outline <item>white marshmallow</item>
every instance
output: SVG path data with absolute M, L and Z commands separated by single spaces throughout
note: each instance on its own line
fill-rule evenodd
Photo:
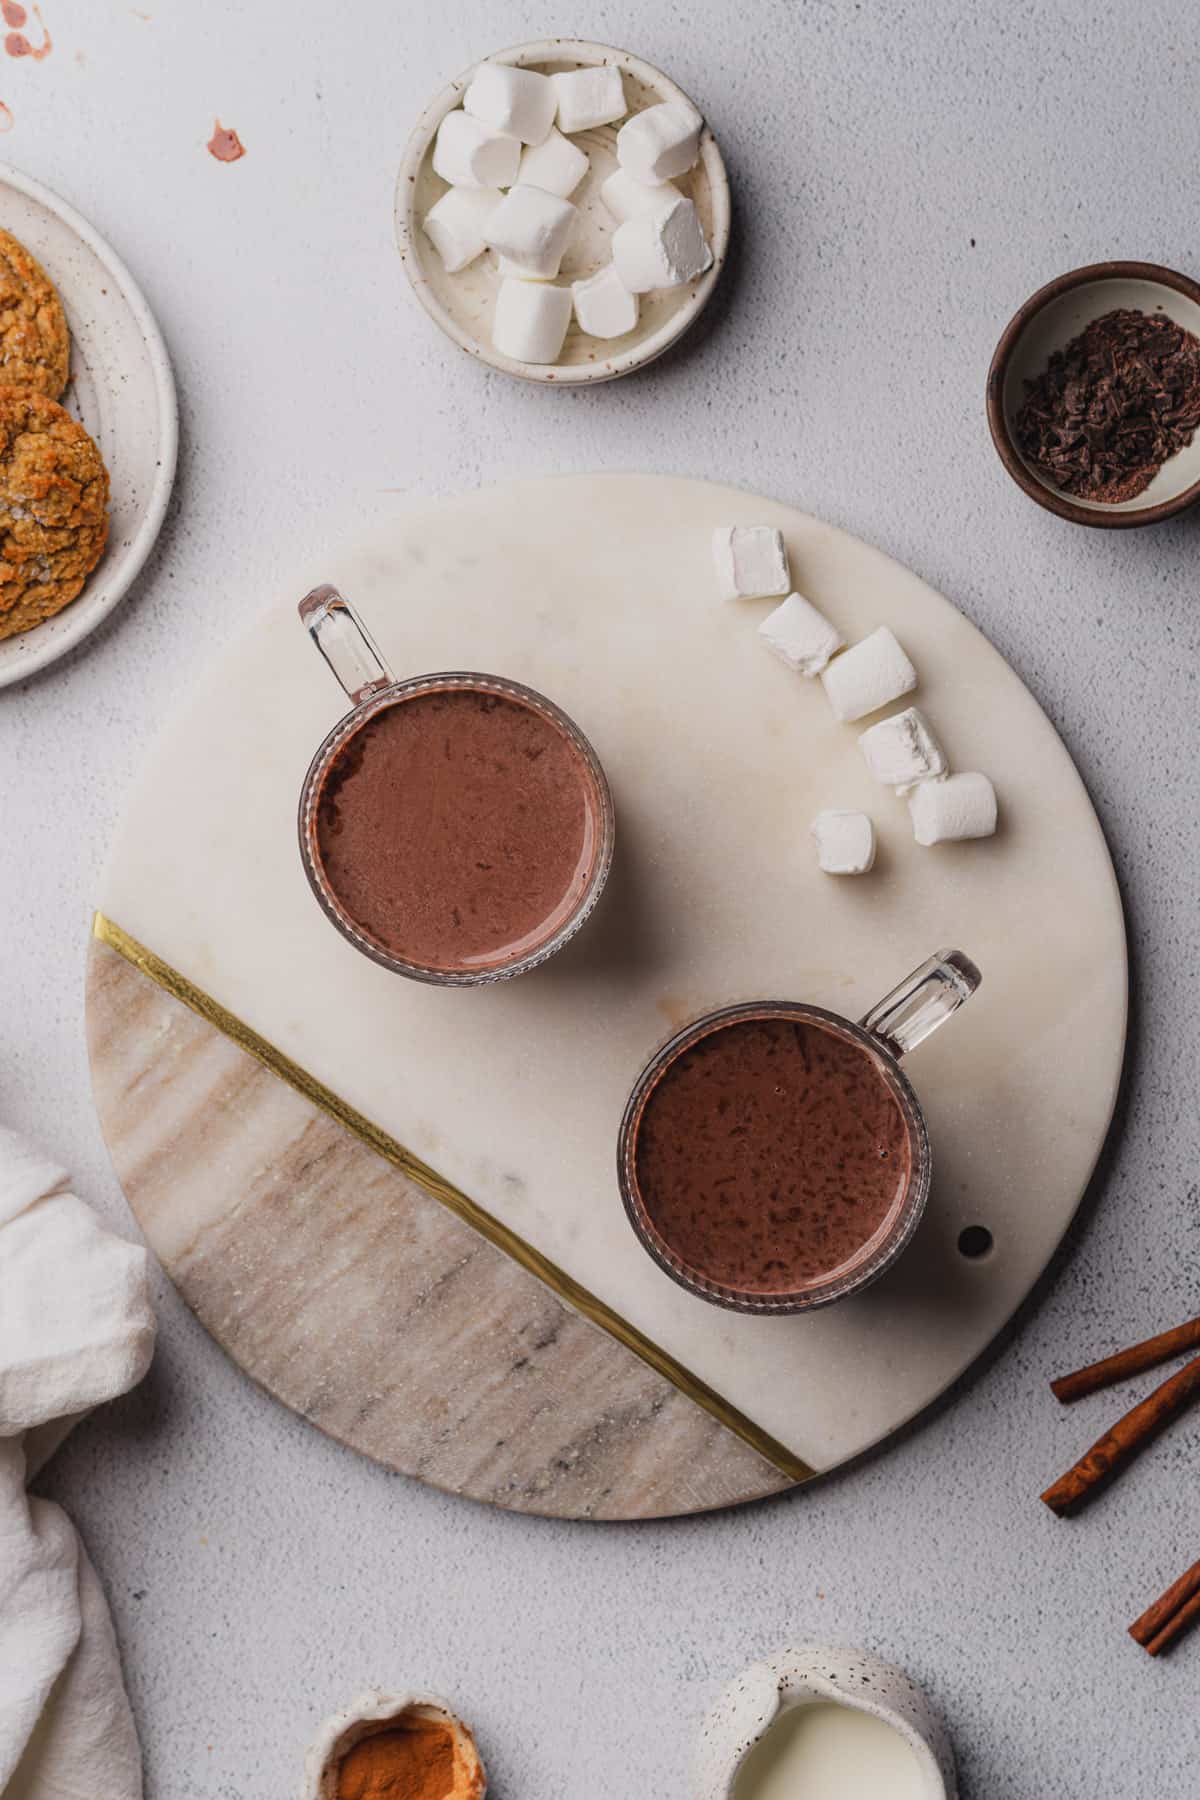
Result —
M 534 187 L 517 184 L 512 188 L 488 218 L 485 236 L 487 243 L 519 267 L 522 272 L 544 280 L 556 276 L 577 217 L 577 209 L 567 200 Z
M 820 812 L 811 824 L 811 834 L 817 843 L 819 866 L 825 872 L 836 875 L 851 875 L 869 872 L 874 863 L 876 850 L 875 830 L 871 819 L 862 812 L 832 809 Z
M 518 140 L 459 110 L 446 114 L 439 128 L 433 152 L 433 168 L 442 179 L 454 186 L 491 189 L 506 188 L 516 181 L 521 151 Z
M 580 328 L 591 336 L 607 339 L 624 335 L 636 326 L 639 313 L 638 300 L 623 284 L 613 265 L 609 264 L 588 279 L 575 282 L 572 287 L 575 312 Z
M 553 126 L 558 98 L 549 78 L 534 71 L 494 62 L 483 62 L 478 68 L 464 95 L 463 106 L 467 114 L 532 146 L 542 143 Z
M 516 279 L 505 279 L 500 283 L 493 320 L 492 342 L 499 351 L 516 360 L 539 364 L 554 363 L 560 354 L 571 315 L 572 297 L 568 288 Z
M 588 157 L 579 147 L 569 142 L 559 131 L 553 129 L 542 144 L 525 148 L 521 158 L 518 179 L 520 184 L 532 186 L 566 199 L 581 182 L 590 166 Z
M 685 102 L 663 102 L 634 115 L 617 134 L 616 149 L 620 165 L 635 179 L 649 185 L 662 183 L 689 170 L 697 160 L 703 122 L 699 113 Z
M 627 107 L 620 70 L 611 64 L 557 73 L 549 77 L 557 94 L 557 115 L 559 129 L 566 134 L 591 129 L 624 117 Z
M 889 628 L 881 627 L 830 662 L 821 678 L 835 716 L 843 722 L 853 721 L 875 711 L 916 687 L 918 674 Z
M 486 220 L 503 197 L 498 189 L 452 187 L 435 204 L 423 219 L 423 228 L 436 249 L 447 271 L 453 273 L 460 271 L 482 253 L 486 247 L 484 231 Z
M 713 258 L 702 231 L 694 204 L 683 196 L 661 211 L 648 212 L 633 218 L 617 228 L 612 237 L 612 257 L 624 284 L 634 293 L 681 285 L 701 274 L 711 266 Z
M 787 594 L 791 585 L 782 533 L 774 528 L 763 526 L 726 526 L 713 531 L 712 552 L 721 598 L 731 600 Z
M 861 734 L 858 741 L 872 775 L 881 783 L 894 787 L 898 795 L 905 795 L 919 783 L 945 776 L 948 767 L 944 753 L 922 713 L 914 706 L 883 720 Z
M 814 606 L 799 593 L 791 593 L 759 626 L 759 632 L 769 648 L 793 669 L 809 677 L 819 675 L 835 653 L 844 646 L 845 640 L 835 626 Z
M 605 208 L 619 224 L 646 213 L 668 210 L 673 201 L 684 196 L 670 181 L 649 188 L 619 168 L 600 185 L 600 196 Z
M 503 255 L 496 255 L 496 273 L 502 278 L 513 278 L 526 281 L 553 281 L 558 272 L 556 268 L 552 273 L 544 273 L 535 268 Z
M 933 780 L 920 783 L 911 794 L 908 801 L 916 843 L 931 846 L 943 841 L 980 838 L 992 835 L 996 831 L 998 809 L 995 791 L 989 779 L 981 773 L 972 772 L 952 775 L 943 780 Z

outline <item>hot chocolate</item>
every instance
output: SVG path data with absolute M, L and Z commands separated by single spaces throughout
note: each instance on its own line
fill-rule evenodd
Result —
M 603 803 L 593 769 L 564 729 L 537 707 L 508 694 L 469 684 L 417 690 L 372 713 L 338 750 L 323 777 L 316 804 L 316 850 L 321 870 L 338 906 L 362 933 L 390 955 L 434 972 L 483 971 L 525 957 L 553 937 L 572 916 L 591 884 L 601 846 Z
M 638 1198 L 658 1238 L 690 1272 L 729 1290 L 752 1295 L 795 1294 L 850 1268 L 897 1217 L 908 1192 L 918 1151 L 912 1127 L 876 1056 L 837 1028 L 769 1008 L 718 1024 L 679 1051 L 650 1086 L 634 1125 L 632 1164 Z

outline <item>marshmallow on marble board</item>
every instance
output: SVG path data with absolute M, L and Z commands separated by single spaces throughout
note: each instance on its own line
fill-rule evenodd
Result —
M 844 722 L 852 722 L 877 710 L 918 686 L 916 671 L 892 632 L 887 627 L 881 627 L 832 660 L 820 677 L 836 718 Z
M 898 795 L 904 796 L 920 783 L 945 776 L 948 767 L 944 752 L 919 708 L 911 707 L 879 722 L 860 735 L 858 741 L 871 773 L 878 781 L 895 789 Z
M 608 264 L 592 277 L 573 283 L 572 290 L 575 313 L 580 327 L 586 334 L 603 339 L 609 339 L 624 335 L 636 326 L 639 314 L 639 301 L 624 285 L 612 264 Z
M 512 187 L 487 220 L 486 241 L 515 267 L 513 271 L 538 279 L 552 279 L 556 276 L 578 215 L 576 207 L 568 200 L 535 187 L 518 184 Z
M 556 92 L 558 128 L 565 133 L 577 133 L 623 118 L 627 107 L 620 70 L 612 64 L 555 73 L 549 78 Z
M 836 875 L 853 875 L 869 872 L 874 864 L 876 849 L 874 826 L 869 816 L 857 811 L 831 809 L 818 813 L 809 830 L 817 845 L 819 866 L 824 872 Z
M 521 185 L 529 185 L 565 199 L 569 197 L 587 173 L 590 165 L 587 155 L 577 146 L 570 143 L 557 129 L 553 129 L 542 144 L 525 148 L 521 157 L 518 180 Z
M 798 593 L 792 593 L 762 621 L 758 629 L 767 646 L 794 670 L 810 678 L 820 674 L 835 653 L 844 646 L 845 640 L 835 626 L 810 602 Z
M 697 160 L 703 123 L 701 116 L 690 104 L 682 101 L 671 101 L 652 106 L 629 119 L 617 135 L 616 152 L 621 167 L 636 180 L 651 186 L 665 182 L 688 171 Z
M 520 141 L 459 110 L 446 114 L 438 130 L 432 158 L 434 171 L 450 185 L 473 188 L 494 189 L 510 187 L 517 179 L 521 150 Z
M 485 226 L 487 219 L 503 197 L 499 189 L 451 187 L 426 214 L 422 224 L 448 272 L 455 273 L 464 268 L 486 249 Z
M 572 311 L 572 297 L 570 288 L 510 278 L 501 280 L 493 316 L 492 341 L 496 349 L 516 360 L 536 364 L 555 363 L 561 351 Z
M 990 837 L 996 830 L 998 811 L 995 792 L 989 777 L 977 772 L 968 772 L 919 783 L 908 798 L 915 841 L 926 848 L 945 841 Z
M 778 529 L 764 526 L 725 526 L 713 531 L 712 552 L 721 598 L 728 600 L 786 595 L 791 586 L 783 535 Z
M 553 127 L 558 97 L 549 78 L 534 71 L 496 62 L 483 62 L 478 68 L 464 95 L 463 108 L 466 113 L 528 145 L 540 145 Z
M 636 180 L 620 167 L 601 184 L 600 195 L 603 205 L 619 225 L 644 214 L 668 210 L 674 201 L 684 197 L 679 189 L 670 181 L 654 186 L 647 186 Z
M 711 267 L 713 259 L 692 200 L 681 197 L 662 210 L 638 215 L 617 228 L 612 237 L 612 254 L 619 276 L 632 293 L 641 293 L 683 285 Z

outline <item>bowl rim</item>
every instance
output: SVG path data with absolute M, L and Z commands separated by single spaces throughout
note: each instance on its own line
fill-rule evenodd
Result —
M 489 53 L 445 86 L 425 107 L 408 139 L 397 176 L 394 207 L 395 240 L 411 286 L 424 310 L 450 339 L 474 358 L 501 372 L 523 380 L 561 387 L 573 387 L 619 378 L 656 360 L 685 333 L 709 301 L 726 262 L 731 228 L 731 199 L 726 167 L 714 135 L 706 120 L 702 134 L 698 160 L 703 163 L 712 195 L 712 266 L 699 280 L 688 302 L 653 333 L 629 348 L 594 363 L 541 365 L 510 358 L 460 326 L 444 307 L 421 269 L 413 201 L 418 173 L 441 120 L 461 102 L 463 93 L 482 61 L 521 66 L 570 59 L 590 67 L 615 62 L 645 84 L 660 89 L 666 99 L 684 101 L 703 117 L 703 111 L 675 81 L 654 65 L 619 47 L 567 37 L 557 37 L 527 42 Z
M 1123 512 L 1113 508 L 1095 509 L 1079 505 L 1074 499 L 1046 485 L 1028 469 L 1012 438 L 1004 412 L 1004 388 L 1013 353 L 1027 326 L 1044 307 L 1074 289 L 1107 279 L 1142 280 L 1175 290 L 1200 306 L 1200 282 L 1163 265 L 1135 260 L 1112 260 L 1079 267 L 1053 279 L 1038 289 L 1014 314 L 1001 335 L 990 364 L 986 384 L 986 412 L 991 437 L 1004 468 L 1028 497 L 1046 510 L 1073 523 L 1099 529 L 1122 530 L 1158 523 L 1183 511 L 1200 500 L 1200 479 L 1170 498 L 1147 507 Z

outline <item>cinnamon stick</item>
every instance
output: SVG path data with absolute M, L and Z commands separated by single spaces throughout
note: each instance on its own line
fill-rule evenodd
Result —
M 1089 1449 L 1072 1468 L 1041 1495 L 1042 1500 L 1060 1517 L 1074 1511 L 1113 1479 L 1141 1449 L 1148 1445 L 1200 1392 L 1200 1357 L 1195 1358 L 1117 1421 L 1115 1425 Z
M 1183 1632 L 1200 1619 L 1200 1562 L 1197 1562 L 1182 1576 L 1129 1627 L 1130 1635 L 1153 1656 L 1160 1654 Z
M 1200 1349 L 1200 1316 L 1051 1382 L 1052 1391 L 1062 1404 L 1069 1404 L 1092 1393 L 1143 1372 L 1190 1350 Z

